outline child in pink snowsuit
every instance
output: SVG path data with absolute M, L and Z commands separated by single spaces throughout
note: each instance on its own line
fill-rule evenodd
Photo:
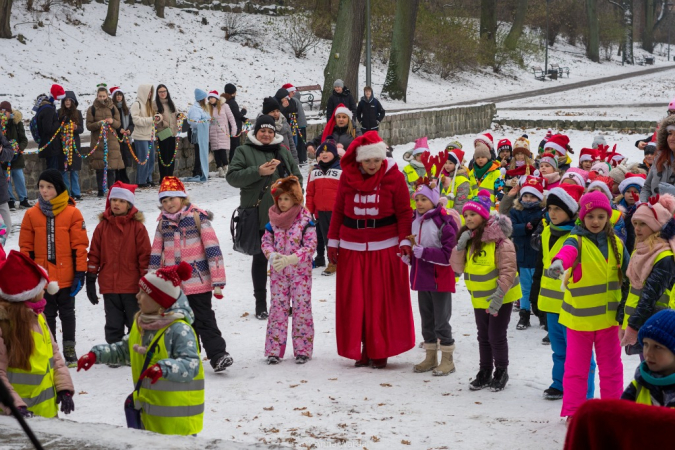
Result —
M 268 321 L 265 349 L 265 355 L 268 359 L 268 364 L 278 364 L 284 355 L 287 339 L 288 317 L 292 314 L 292 336 L 294 352 L 297 364 L 304 364 L 311 358 L 313 349 L 314 329 L 311 307 L 312 269 L 312 258 L 317 245 L 316 231 L 309 212 L 303 205 L 303 193 L 297 177 L 292 176 L 278 180 L 272 187 L 271 192 L 275 203 L 269 210 L 270 221 L 266 226 L 266 230 L 262 240 L 262 251 L 271 263 L 271 309 Z

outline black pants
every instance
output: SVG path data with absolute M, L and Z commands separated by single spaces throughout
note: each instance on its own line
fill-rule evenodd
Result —
M 328 232 L 332 215 L 332 211 L 318 211 L 317 224 L 317 256 L 323 256 L 325 252 L 325 247 L 327 247 L 328 239 Z
M 254 295 L 256 303 L 256 315 L 267 311 L 267 273 L 268 261 L 262 252 L 253 256 L 252 259 L 251 273 L 254 290 Z M 264 235 L 264 230 L 260 232 L 260 236 Z
M 193 144 L 194 146 L 194 165 L 192 175 L 194 177 L 201 176 L 202 174 L 200 158 L 200 155 L 199 144 Z
M 106 342 L 109 344 L 120 342 L 124 336 L 130 331 L 133 324 L 134 316 L 139 309 L 138 303 L 135 294 L 103 294 L 105 317 L 106 320 L 104 329 Z
M 302 127 L 298 129 L 299 131 L 299 135 L 297 139 L 297 143 L 296 147 L 298 155 L 299 163 L 304 165 L 307 161 L 306 135 L 306 127 Z
M 436 343 L 440 338 L 440 344 L 446 346 L 454 345 L 454 340 L 452 336 L 452 329 L 449 322 L 452 314 L 452 297 L 450 292 L 442 292 L 418 291 L 418 300 L 422 326 L 422 335 L 426 343 Z
M 116 170 L 107 170 L 107 188 L 109 191 L 116 180 Z M 99 191 L 102 191 L 103 189 L 104 170 L 96 170 L 97 187 Z
M 492 370 L 493 367 L 501 368 L 505 368 L 509 365 L 508 354 L 508 348 L 507 331 L 513 307 L 513 303 L 508 303 L 502 305 L 498 312 L 498 316 L 495 317 L 487 313 L 485 309 L 474 309 L 475 318 L 477 326 L 477 339 L 479 343 L 480 365 L 480 370 Z
M 240 138 L 239 136 L 237 137 L 230 137 L 230 139 L 229 161 L 233 161 L 235 151 L 238 146 L 240 146 Z M 241 130 L 238 131 L 241 132 Z
M 198 339 L 200 339 L 213 368 L 220 358 L 226 354 L 226 343 L 218 327 L 217 321 L 212 306 L 212 293 L 210 291 L 204 293 L 188 295 L 188 302 L 193 311 L 195 318 L 193 326 L 197 334 Z
M 220 168 L 228 165 L 228 150 L 224 149 L 217 149 L 219 150 L 214 150 L 213 153 L 217 168 Z
M 115 171 L 115 174 L 116 180 L 120 181 L 124 183 L 129 184 L 130 182 L 128 175 L 126 171 L 126 168 Z
M 176 141 L 174 137 L 170 137 L 163 140 L 159 141 L 159 151 L 161 159 L 162 160 L 158 160 L 159 171 L 160 177 L 160 185 L 163 178 L 167 176 L 173 176 L 175 164 L 175 161 L 173 161 L 176 145 Z M 167 167 L 164 166 L 161 161 L 168 164 L 171 160 L 171 164 Z
M 75 299 L 70 296 L 71 287 L 67 287 L 59 290 L 54 296 L 45 292 L 44 296 L 47 302 L 45 307 L 44 314 L 48 325 L 52 334 L 56 337 L 56 317 L 59 316 L 61 320 L 62 334 L 63 342 L 75 342 L 76 319 L 75 312 Z

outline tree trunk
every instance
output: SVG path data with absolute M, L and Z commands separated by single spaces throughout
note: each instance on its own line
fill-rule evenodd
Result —
M 647 51 L 653 54 L 654 46 L 654 28 L 655 24 L 654 9 L 654 0 L 644 0 L 644 27 L 642 39 L 642 48 Z
M 494 61 L 496 53 L 497 12 L 496 0 L 481 0 L 480 33 L 481 42 L 486 60 L 485 62 L 492 65 Z
M 518 0 L 514 20 L 511 28 L 504 42 L 505 48 L 509 50 L 515 50 L 517 46 L 518 41 L 521 36 L 527 11 L 528 0 Z
M 625 39 L 624 59 L 625 63 L 630 64 L 634 64 L 633 51 L 633 5 L 633 0 L 622 0 L 625 8 L 624 13 Z
M 352 91 L 352 95 L 357 95 L 358 85 L 358 72 L 365 28 L 365 2 L 361 0 L 340 0 L 338 9 L 337 24 L 333 38 L 329 59 L 324 70 L 324 84 L 322 94 L 321 109 L 324 110 L 333 89 L 334 80 L 342 79 L 347 87 Z
M 165 8 L 165 0 L 155 0 L 155 6 L 156 14 L 158 18 L 165 18 L 164 12 Z
M 406 101 L 407 87 L 410 69 L 417 12 L 419 4 L 419 0 L 397 0 L 396 10 L 388 68 L 386 77 L 382 92 L 383 96 L 396 100 L 401 100 Z
M 120 0 L 109 0 L 107 14 L 104 22 L 102 26 L 103 31 L 112 36 L 116 36 L 116 32 L 118 23 L 119 11 Z
M 589 30 L 588 42 L 586 54 L 589 59 L 595 62 L 600 62 L 599 43 L 599 26 L 597 14 L 597 4 L 596 0 L 586 0 L 587 15 Z
M 12 0 L 0 0 L 0 38 L 8 39 L 12 38 L 11 27 L 10 22 L 11 16 Z

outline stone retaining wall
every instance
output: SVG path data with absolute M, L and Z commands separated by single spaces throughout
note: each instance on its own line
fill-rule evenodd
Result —
M 564 130 L 599 131 L 619 131 L 625 133 L 632 133 L 648 134 L 653 133 L 655 126 L 655 121 L 617 120 L 597 120 L 593 119 L 585 120 L 553 119 L 555 120 L 543 119 L 498 119 L 495 122 L 503 126 L 508 126 L 513 128 L 530 129 L 535 128 Z

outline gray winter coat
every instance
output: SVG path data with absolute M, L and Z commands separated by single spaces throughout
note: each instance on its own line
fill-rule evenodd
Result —
M 14 155 L 14 151 L 12 149 L 9 142 L 5 136 L 0 134 L 0 163 L 7 163 L 11 161 Z M 0 204 L 8 203 L 9 199 L 9 191 L 6 173 L 3 172 L 0 176 Z
M 296 104 L 297 108 L 297 113 L 298 127 L 302 128 L 306 128 L 307 126 L 307 121 L 303 107 L 301 102 L 298 98 L 294 96 L 292 99 Z
M 652 165 L 640 194 L 640 202 L 647 202 L 650 196 L 656 195 L 657 191 L 662 194 L 663 189 L 658 190 L 660 182 L 669 185 L 675 185 L 675 174 L 672 167 L 675 163 L 671 158 L 671 161 L 665 163 L 662 172 L 657 171 L 656 162 Z M 667 136 L 667 127 L 670 125 L 675 125 L 675 116 L 668 116 L 659 123 L 657 134 L 657 152 L 655 156 L 655 161 L 657 161 L 662 149 L 668 149 Z
M 198 340 L 192 328 L 181 321 L 175 321 L 168 328 L 162 337 L 169 357 L 156 362 L 162 368 L 163 378 L 173 382 L 183 382 L 192 381 L 199 371 L 199 359 Z M 120 342 L 113 344 L 103 344 L 94 346 L 91 350 L 96 356 L 96 364 L 130 364 L 130 351 L 128 341 L 128 334 Z M 185 316 L 183 320 L 190 324 L 194 323 L 194 316 L 185 294 L 181 292 L 180 297 L 165 313 L 180 313 Z M 145 331 L 142 340 L 143 346 L 147 348 L 155 337 L 157 331 Z

